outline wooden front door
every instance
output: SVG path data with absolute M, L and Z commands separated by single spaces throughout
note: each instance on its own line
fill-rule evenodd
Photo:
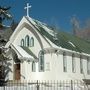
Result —
M 14 65 L 15 71 L 15 75 L 14 73 L 15 77 L 15 80 L 20 80 L 20 64 L 16 64 Z

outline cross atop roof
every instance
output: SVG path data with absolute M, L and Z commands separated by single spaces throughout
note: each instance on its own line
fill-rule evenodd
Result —
M 23 8 L 27 10 L 27 17 L 29 17 L 29 9 L 31 8 L 31 4 L 30 6 L 28 2 L 26 7 Z

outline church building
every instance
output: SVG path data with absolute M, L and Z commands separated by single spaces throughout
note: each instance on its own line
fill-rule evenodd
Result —
M 28 80 L 26 81 L 31 80 L 79 80 L 81 81 L 86 80 L 90 80 L 90 42 L 88 42 L 84 40 L 69 34 L 65 32 L 59 30 L 55 30 L 55 28 L 48 25 L 32 18 L 30 17 L 29 16 L 28 9 L 27 11 L 27 16 L 23 16 L 22 20 L 20 22 L 13 33 L 12 34 L 9 40 L 5 46 L 5 48 L 7 48 L 5 56 L 6 55 L 9 59 L 8 63 L 9 62 L 12 64 L 9 66 L 11 69 L 8 75 L 8 79 L 11 80 L 21 80 L 19 81 Z M 29 7 L 28 3 L 27 6 Z

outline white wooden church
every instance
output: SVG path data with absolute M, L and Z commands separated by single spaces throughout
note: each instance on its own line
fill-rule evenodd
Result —
M 8 79 L 11 80 L 21 80 L 19 81 L 26 80 L 85 80 L 90 80 L 90 42 L 88 42 L 72 35 L 71 35 L 59 30 L 60 31 L 55 31 L 55 28 L 51 27 L 46 24 L 34 19 L 30 17 L 29 18 L 29 13 L 28 8 L 29 10 L 29 5 L 27 4 L 28 7 L 26 7 L 27 9 L 27 16 L 24 16 L 11 36 L 5 47 L 9 49 L 6 52 L 6 56 L 10 58 L 9 62 L 11 63 L 11 67 L 10 65 L 11 70 L 8 75 Z

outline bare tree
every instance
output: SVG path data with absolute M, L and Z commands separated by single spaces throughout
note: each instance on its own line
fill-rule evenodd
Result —
M 80 27 L 79 26 L 79 22 L 77 18 L 75 17 L 77 16 L 73 16 L 71 19 L 71 22 L 73 30 L 73 34 L 76 35 L 77 35 L 78 30 L 79 32 Z

